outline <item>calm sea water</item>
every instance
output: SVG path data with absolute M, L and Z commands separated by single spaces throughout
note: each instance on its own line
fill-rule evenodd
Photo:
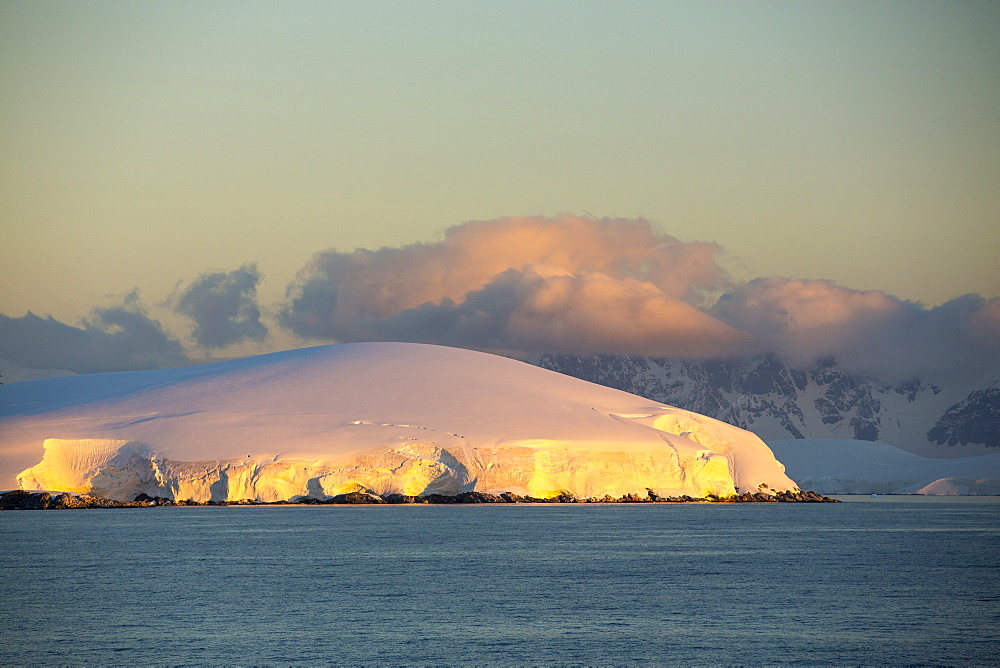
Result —
M 889 497 L 838 504 L 450 506 L 202 507 L 0 513 L 0 664 L 885 664 L 999 664 L 1000 654 L 1000 499 Z

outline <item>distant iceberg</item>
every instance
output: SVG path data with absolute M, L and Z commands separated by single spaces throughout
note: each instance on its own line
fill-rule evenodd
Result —
M 566 495 L 582 498 L 654 493 L 660 496 L 728 496 L 736 493 L 798 490 L 768 447 L 753 434 L 713 419 L 495 355 L 423 344 L 363 343 L 315 347 L 180 369 L 69 376 L 0 386 L 3 438 L 0 447 L 0 489 L 47 489 L 129 500 L 140 494 L 179 500 L 208 501 L 322 499 L 355 491 L 406 495 L 510 492 L 544 498 Z

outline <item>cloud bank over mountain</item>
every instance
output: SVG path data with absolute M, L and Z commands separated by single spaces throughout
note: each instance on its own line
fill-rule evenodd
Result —
M 764 277 L 740 284 L 719 263 L 724 248 L 711 242 L 685 242 L 659 232 L 645 219 L 550 218 L 524 217 L 469 222 L 449 228 L 441 241 L 374 250 L 319 251 L 287 287 L 285 303 L 271 306 L 281 330 L 308 342 L 411 341 L 511 352 L 627 353 L 663 357 L 720 357 L 772 352 L 795 364 L 831 356 L 847 370 L 896 378 L 932 375 L 969 375 L 1000 372 L 1000 299 L 968 294 L 931 309 L 876 290 L 858 291 L 823 280 Z M 79 328 L 29 314 L 21 318 L 3 317 L 0 356 L 32 367 L 53 366 L 81 372 L 176 365 L 186 359 L 180 341 L 144 313 L 134 292 L 120 307 L 97 309 Z M 192 343 L 208 350 L 268 337 L 256 293 L 261 277 L 254 264 L 248 264 L 233 272 L 204 272 L 171 301 L 174 311 L 193 321 Z
M 720 246 L 703 242 L 686 243 L 654 231 L 646 220 L 594 219 L 562 216 L 554 219 L 518 218 L 473 222 L 448 229 L 442 242 L 348 253 L 329 251 L 318 253 L 289 287 L 290 302 L 281 310 L 280 323 L 302 337 L 337 341 L 396 340 L 536 352 L 558 349 L 575 352 L 622 352 L 700 356 L 717 355 L 747 343 L 745 335 L 697 308 L 706 293 L 730 285 L 728 274 L 715 262 Z
M 986 299 L 977 295 L 965 295 L 930 309 L 876 290 L 862 291 L 852 290 L 824 280 L 800 280 L 773 277 L 756 279 L 722 296 L 709 312 L 751 336 L 760 349 L 777 354 L 787 362 L 802 365 L 821 358 L 834 358 L 847 370 L 895 379 L 951 374 L 965 376 L 983 371 L 1000 374 L 1000 298 Z

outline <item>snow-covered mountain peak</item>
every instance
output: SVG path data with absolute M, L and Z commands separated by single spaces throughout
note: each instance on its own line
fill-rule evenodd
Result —
M 787 365 L 773 355 L 711 360 L 639 357 L 623 355 L 542 355 L 532 361 L 540 366 L 716 418 L 751 431 L 766 440 L 815 438 L 881 441 L 925 456 L 950 457 L 986 454 L 989 448 L 1000 447 L 1000 384 L 933 383 L 915 379 L 896 383 L 885 383 L 846 372 L 830 359 L 802 368 Z

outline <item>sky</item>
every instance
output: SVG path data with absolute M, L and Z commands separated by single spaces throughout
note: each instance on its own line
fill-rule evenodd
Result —
M 899 370 L 928 355 L 939 370 L 978 353 L 995 363 L 1000 321 L 1000 5 L 994 2 L 478 2 L 33 2 L 0 3 L 0 356 L 32 367 L 58 364 L 89 371 L 173 364 L 185 358 L 243 354 L 321 342 L 397 338 L 528 353 L 554 349 L 704 356 L 769 350 L 802 360 L 826 353 Z M 58 358 L 70 340 L 92 364 Z M 896 354 L 890 335 L 913 339 Z

